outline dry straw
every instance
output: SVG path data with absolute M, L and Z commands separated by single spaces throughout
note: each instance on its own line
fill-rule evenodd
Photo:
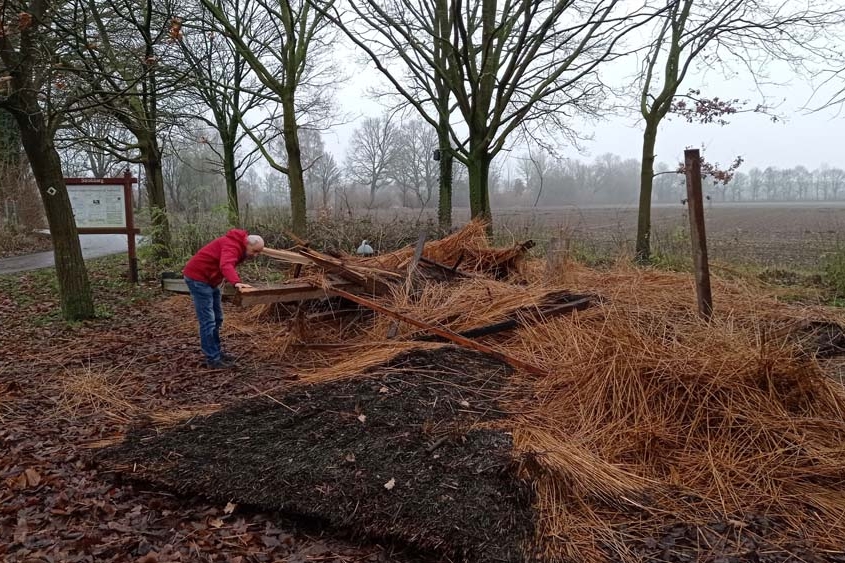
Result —
M 80 367 L 64 369 L 55 377 L 55 385 L 58 386 L 55 415 L 72 419 L 93 415 L 101 415 L 124 424 L 130 423 L 140 411 L 137 402 L 138 397 L 125 366 L 110 368 L 86 365 Z
M 477 277 L 446 283 L 428 282 L 379 298 L 383 305 L 436 326 L 458 331 L 500 321 L 519 308 L 537 307 L 552 294 L 563 290 L 601 295 L 602 302 L 590 309 L 483 339 L 485 343 L 553 374 L 543 379 L 515 373 L 513 386 L 530 390 L 530 398 L 504 390 L 499 403 L 510 412 L 515 449 L 535 483 L 538 544 L 548 560 L 605 561 L 609 549 L 624 560 L 635 561 L 631 538 L 659 537 L 676 522 L 705 525 L 718 519 L 740 523 L 759 513 L 778 523 L 766 539 L 770 549 L 783 548 L 798 538 L 813 542 L 818 550 L 836 550 L 845 544 L 845 395 L 842 386 L 829 377 L 808 347 L 808 319 L 842 324 L 842 314 L 830 309 L 783 304 L 757 284 L 714 278 L 715 318 L 708 324 L 696 316 L 693 279 L 688 275 L 619 265 L 608 271 L 596 271 L 567 261 L 552 271 L 538 260 L 522 265 L 520 284 Z M 281 323 L 266 323 L 267 308 L 240 317 L 237 328 L 267 337 L 266 355 L 283 354 L 309 384 L 353 376 L 411 349 L 438 346 L 412 340 L 420 331 L 401 324 L 396 339 L 386 339 L 392 320 L 370 315 L 311 324 L 298 322 L 295 310 L 277 316 Z M 426 256 L 448 265 L 462 255 L 469 269 L 485 267 L 484 257 L 510 251 L 488 248 L 482 225 L 473 223 L 461 232 L 426 246 Z M 408 263 L 414 250 L 409 248 L 384 256 L 359 260 L 360 264 L 398 270 Z

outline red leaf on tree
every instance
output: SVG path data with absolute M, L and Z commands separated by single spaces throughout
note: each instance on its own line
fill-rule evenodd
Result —
M 27 29 L 32 26 L 33 19 L 32 15 L 26 12 L 21 12 L 18 16 L 18 27 L 21 32 Z

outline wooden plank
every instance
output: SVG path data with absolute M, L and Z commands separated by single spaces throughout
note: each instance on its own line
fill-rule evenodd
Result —
M 301 250 L 302 254 L 314 261 L 316 265 L 344 279 L 352 282 L 358 285 L 370 293 L 376 295 L 380 295 L 389 291 L 390 286 L 376 277 L 376 273 L 382 273 L 382 270 L 358 268 L 349 267 L 341 261 L 310 250 Z M 362 271 L 370 270 L 369 274 Z
M 278 286 L 255 288 L 241 288 L 235 295 L 233 301 L 236 305 L 243 307 L 266 304 L 298 302 L 311 299 L 325 299 L 330 296 L 324 288 L 316 287 L 313 283 L 305 282 L 294 282 Z M 345 288 L 353 288 L 354 284 L 347 281 L 333 281 L 330 285 Z
M 289 263 L 303 265 L 311 265 L 315 263 L 310 259 L 297 252 L 269 248 L 265 247 L 262 251 L 262 254 L 271 258 Z
M 467 338 L 476 338 L 510 330 L 555 316 L 583 310 L 593 305 L 593 299 L 586 297 L 567 303 L 555 305 L 539 309 L 533 308 L 524 315 L 519 315 L 522 311 L 517 309 L 511 317 L 502 321 L 488 325 L 480 326 L 456 333 Z M 428 341 L 442 341 L 442 337 L 431 335 L 415 338 L 415 340 Z
M 457 262 L 454 267 L 443 264 L 429 258 L 422 256 L 419 261 L 437 269 L 450 278 L 466 278 L 471 276 L 461 271 L 458 271 L 457 268 L 461 262 Z M 462 253 L 459 259 L 462 259 L 463 255 Z
M 407 316 L 382 306 L 370 300 L 333 287 L 329 289 L 331 293 L 393 318 L 431 332 L 463 347 L 487 354 L 516 368 L 541 376 L 551 375 L 541 368 L 512 357 L 483 344 L 470 340 L 446 329 L 440 328 Z

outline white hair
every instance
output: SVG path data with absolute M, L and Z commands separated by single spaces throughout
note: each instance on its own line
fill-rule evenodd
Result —
M 265 245 L 264 241 L 262 237 L 258 235 L 248 235 L 247 240 L 248 246 L 253 247 L 259 247 L 263 248 Z

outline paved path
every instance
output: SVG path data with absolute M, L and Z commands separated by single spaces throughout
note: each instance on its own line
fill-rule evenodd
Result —
M 128 252 L 126 235 L 79 235 L 84 259 L 89 259 Z M 52 267 L 54 266 L 54 255 L 52 251 L 31 254 L 0 259 L 0 275 L 3 275 Z M 143 242 L 144 237 L 136 236 L 136 240 L 139 245 Z

